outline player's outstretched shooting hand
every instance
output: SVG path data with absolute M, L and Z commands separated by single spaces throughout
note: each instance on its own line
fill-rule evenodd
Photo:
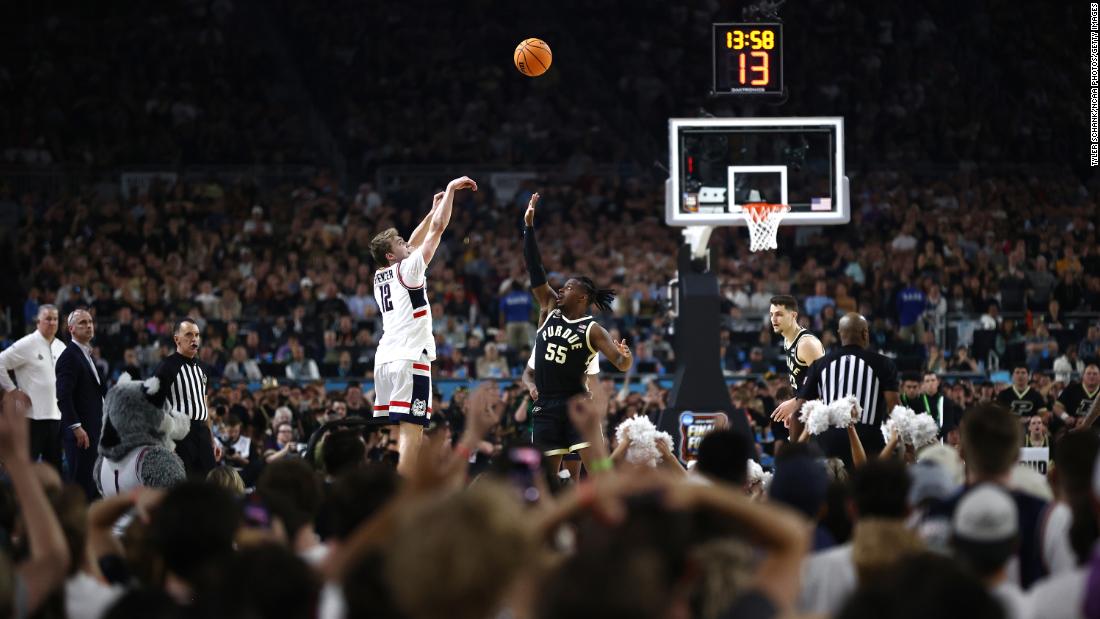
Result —
M 477 185 L 475 181 L 464 175 L 463 177 L 457 178 L 451 181 L 448 185 L 447 189 L 453 192 L 464 189 L 470 189 L 477 192 Z
M 524 222 L 526 227 L 533 227 L 536 205 L 540 197 L 538 193 L 533 193 L 531 197 L 524 215 Z

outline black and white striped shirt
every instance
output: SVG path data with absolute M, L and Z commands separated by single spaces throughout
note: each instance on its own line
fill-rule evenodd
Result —
M 206 421 L 208 417 L 206 397 L 207 375 L 201 364 L 195 359 L 188 359 L 177 351 L 163 360 L 155 372 L 160 382 L 160 387 L 153 401 L 157 404 L 186 413 L 193 421 Z
M 877 425 L 882 423 L 889 413 L 884 392 L 898 392 L 897 370 L 892 360 L 878 353 L 852 345 L 832 350 L 812 364 L 808 375 L 797 396 L 806 401 L 819 399 L 826 404 L 851 395 L 856 398 L 862 409 L 860 423 Z

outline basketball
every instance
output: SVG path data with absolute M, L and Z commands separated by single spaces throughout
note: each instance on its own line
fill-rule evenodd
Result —
M 516 67 L 520 72 L 529 77 L 538 77 L 548 70 L 552 62 L 552 53 L 548 45 L 539 38 L 527 38 L 517 45 L 514 54 L 514 62 Z

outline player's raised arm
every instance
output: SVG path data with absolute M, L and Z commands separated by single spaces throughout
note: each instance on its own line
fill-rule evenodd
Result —
M 442 234 L 450 221 L 454 196 L 457 191 L 467 189 L 477 190 L 477 183 L 465 176 L 453 180 L 448 184 L 438 207 L 434 208 L 423 243 L 420 249 L 425 263 L 430 262 L 438 246 Z
M 535 237 L 534 224 L 535 208 L 539 198 L 539 193 L 534 193 L 530 200 L 524 216 L 524 246 L 523 251 L 532 293 L 541 309 L 553 309 L 557 303 L 557 295 L 549 286 Z
M 440 205 L 446 192 L 439 192 L 434 195 L 432 206 L 429 212 L 418 225 L 411 234 L 408 240 L 408 244 L 415 248 L 421 246 L 427 234 L 430 222 Z
M 614 342 L 606 330 L 597 323 L 591 323 L 589 336 L 594 347 L 619 370 L 625 372 L 631 368 L 633 360 L 631 351 L 627 345 L 625 339 L 620 342 Z

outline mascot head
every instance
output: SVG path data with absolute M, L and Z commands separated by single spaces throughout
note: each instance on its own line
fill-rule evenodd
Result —
M 107 394 L 104 407 L 105 419 L 99 447 L 101 454 L 108 458 L 119 459 L 135 447 L 161 443 L 165 435 L 163 430 L 164 418 L 166 414 L 162 407 L 155 405 L 150 398 L 156 394 L 159 388 L 159 380 L 154 377 L 141 382 L 132 380 L 128 374 L 123 374 L 117 383 Z

